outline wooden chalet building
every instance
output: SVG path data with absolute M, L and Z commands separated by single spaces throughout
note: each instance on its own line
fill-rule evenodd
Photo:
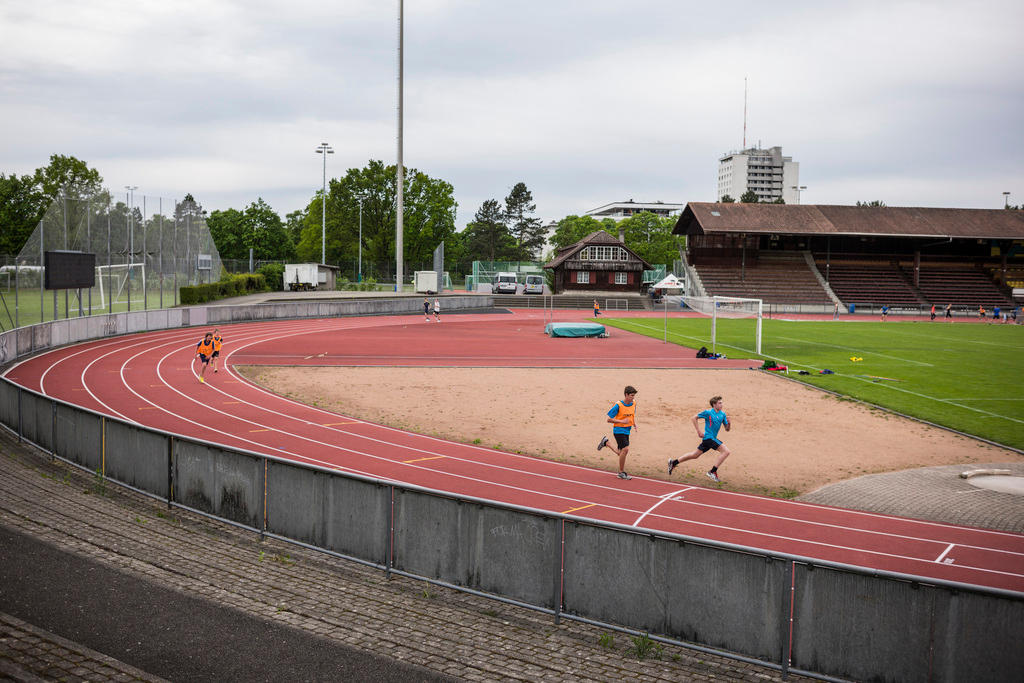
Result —
M 590 292 L 642 293 L 642 271 L 653 267 L 624 244 L 621 240 L 600 229 L 576 243 L 560 250 L 552 261 L 544 265 L 545 269 L 552 270 L 553 293 L 586 294 Z

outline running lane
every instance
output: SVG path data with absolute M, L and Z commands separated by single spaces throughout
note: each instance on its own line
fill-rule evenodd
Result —
M 693 358 L 693 351 L 613 329 L 608 339 L 551 339 L 543 334 L 542 312 L 516 311 L 509 315 L 447 315 L 441 324 L 423 322 L 418 316 L 356 318 L 250 323 L 222 327 L 228 352 L 219 373 L 207 370 L 207 384 L 198 384 L 194 351 L 200 330 L 173 330 L 106 339 L 59 349 L 23 361 L 5 373 L 9 379 L 36 391 L 117 417 L 207 441 L 350 472 L 539 509 L 891 571 L 1024 591 L 1024 536 L 839 509 L 641 478 L 624 483 L 611 473 L 417 435 L 296 403 L 245 381 L 232 369 L 234 364 L 391 365 L 481 367 L 608 367 L 608 358 L 624 358 L 620 366 L 651 368 L 708 367 L 710 363 Z M 749 367 L 749 361 L 730 361 L 731 367 Z M 715 360 L 713 367 L 730 367 Z

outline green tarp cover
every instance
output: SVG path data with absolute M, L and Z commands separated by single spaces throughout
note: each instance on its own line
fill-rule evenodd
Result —
M 601 324 L 586 322 L 578 322 L 574 323 L 548 323 L 545 327 L 545 333 L 553 337 L 597 337 L 605 335 L 605 327 Z

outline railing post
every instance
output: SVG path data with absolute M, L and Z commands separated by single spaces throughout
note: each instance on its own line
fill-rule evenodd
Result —
M 23 439 L 23 426 L 22 403 L 22 399 L 23 391 L 19 386 L 17 389 L 18 405 L 18 442 L 21 443 Z
M 794 615 L 795 597 L 795 561 L 789 561 L 788 577 L 789 591 L 783 590 L 782 619 L 782 650 L 780 659 L 781 667 L 781 674 L 783 679 L 787 678 L 792 656 Z
M 387 536 L 386 543 L 385 572 L 385 578 L 390 581 L 393 558 L 394 538 L 394 508 L 395 488 L 392 484 L 389 488 L 390 499 L 388 510 Z
M 565 519 L 559 519 L 558 524 L 559 539 L 557 544 L 558 552 L 557 560 L 555 564 L 553 593 L 554 601 L 554 622 L 556 625 L 560 623 L 560 617 L 563 598 L 564 572 L 565 558 L 564 552 L 565 540 Z
M 57 457 L 57 404 L 55 400 L 51 400 L 51 456 Z
M 168 437 L 167 458 L 167 505 L 168 509 L 172 509 L 172 501 L 174 496 L 173 483 L 173 463 L 174 439 L 173 435 Z

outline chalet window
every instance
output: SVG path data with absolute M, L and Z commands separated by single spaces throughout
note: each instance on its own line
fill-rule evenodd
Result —
M 579 253 L 579 260 L 602 261 L 624 261 L 629 259 L 629 254 L 625 249 L 615 246 L 590 246 L 582 249 Z
M 623 285 L 627 284 L 627 272 L 615 272 L 615 278 L 614 282 L 618 285 Z
M 589 271 L 576 271 L 576 283 L 581 284 L 589 284 L 590 280 L 589 275 L 590 275 Z

